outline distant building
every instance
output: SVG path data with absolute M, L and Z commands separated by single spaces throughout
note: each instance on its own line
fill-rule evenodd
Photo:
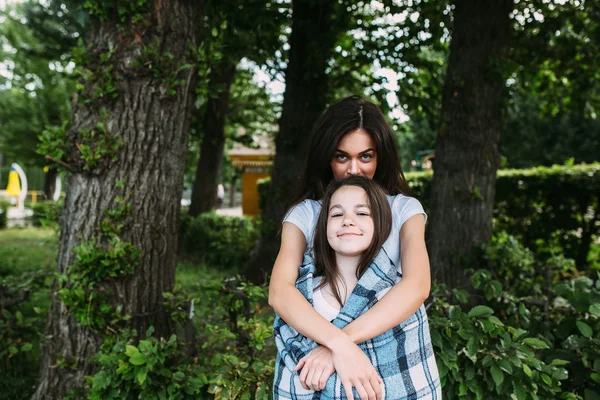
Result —
M 257 186 L 257 180 L 270 176 L 270 170 L 272 166 L 275 152 L 272 138 L 265 136 L 258 141 L 259 148 L 250 148 L 235 142 L 233 149 L 229 151 L 229 156 L 232 161 L 232 165 L 238 167 L 242 168 L 242 211 L 244 215 L 254 216 L 260 214 L 259 201 L 259 196 Z

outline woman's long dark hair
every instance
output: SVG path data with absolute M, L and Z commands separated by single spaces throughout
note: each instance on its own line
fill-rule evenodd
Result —
M 330 106 L 314 125 L 311 134 L 311 139 L 305 165 L 298 181 L 298 190 L 289 202 L 288 207 L 297 204 L 306 199 L 318 200 L 322 198 L 326 187 L 333 179 L 331 164 L 341 139 L 347 134 L 361 128 L 368 132 L 375 143 L 377 158 L 377 167 L 373 179 L 390 195 L 404 194 L 410 196 L 410 190 L 400 165 L 395 138 L 390 127 L 380 109 L 374 104 L 358 96 L 349 96 Z
M 371 216 L 374 224 L 374 232 L 372 240 L 368 248 L 363 252 L 356 270 L 357 279 L 359 279 L 373 261 L 387 239 L 392 229 L 392 214 L 387 197 L 383 189 L 375 181 L 363 176 L 350 176 L 339 181 L 333 180 L 327 188 L 323 200 L 321 209 L 315 229 L 313 248 L 315 259 L 316 275 L 323 277 L 318 287 L 319 288 L 329 284 L 336 299 L 342 307 L 343 303 L 337 283 L 340 273 L 337 265 L 335 252 L 330 245 L 327 238 L 327 226 L 329 210 L 332 196 L 339 189 L 345 186 L 354 186 L 362 188 L 366 193 Z

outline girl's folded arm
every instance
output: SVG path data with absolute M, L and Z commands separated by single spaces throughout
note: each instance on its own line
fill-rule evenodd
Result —
M 392 287 L 373 307 L 342 330 L 356 343 L 360 343 L 377 336 L 391 329 L 407 319 L 417 311 L 429 295 L 431 283 L 430 268 L 428 256 L 424 238 L 424 214 L 418 214 L 409 218 L 402 226 L 400 233 L 401 250 L 402 280 Z
M 305 236 L 297 226 L 289 222 L 284 222 L 282 229 L 280 250 L 274 264 L 269 287 L 269 304 L 284 321 L 303 335 L 322 345 L 333 348 L 336 342 L 348 340 L 347 335 L 324 318 L 315 310 L 295 286 L 298 275 L 299 267 L 302 263 L 306 242 Z

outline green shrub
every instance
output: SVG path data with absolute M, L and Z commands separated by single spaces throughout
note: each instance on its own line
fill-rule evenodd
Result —
M 264 210 L 268 193 L 270 182 L 270 177 L 266 177 L 258 180 L 257 183 L 259 208 L 261 209 L 259 210 Z
M 60 213 L 62 209 L 63 205 L 62 201 L 58 202 L 48 201 L 44 201 L 31 205 L 31 207 L 33 214 L 30 218 L 32 225 L 37 227 L 46 226 L 57 226 L 58 224 Z
M 135 341 L 136 332 L 126 332 L 115 340 L 106 340 L 101 350 L 96 356 L 98 363 L 98 372 L 92 377 L 87 377 L 89 399 L 93 400 L 142 398 L 153 399 L 196 399 L 200 396 L 207 381 L 197 365 L 197 361 L 185 356 L 182 345 L 177 339 L 177 335 L 172 335 L 168 340 L 152 337 L 153 327 L 146 332 L 146 339 Z
M 496 186 L 496 199 L 494 211 L 494 231 L 507 231 L 518 238 L 525 247 L 546 258 L 561 252 L 565 257 L 574 259 L 578 266 L 586 266 L 592 242 L 600 232 L 600 224 L 597 219 L 600 214 L 600 163 L 545 167 L 517 170 L 498 170 Z M 426 209 L 431 193 L 431 172 L 407 173 L 408 183 L 415 196 L 422 201 Z
M 45 319 L 49 305 L 49 297 L 46 289 L 49 284 L 50 273 L 42 270 L 26 272 L 21 274 L 3 277 L 0 280 L 0 398 L 20 399 L 29 398 L 33 393 L 38 376 L 41 357 L 41 351 L 40 338 L 44 331 Z
M 8 215 L 7 215 L 10 204 L 6 199 L 0 198 L 0 229 L 3 229 L 7 227 L 8 217 Z
M 206 263 L 211 266 L 227 270 L 240 270 L 249 259 L 259 234 L 258 220 L 250 217 L 221 216 L 214 212 L 208 212 L 194 218 L 187 216 L 182 218 L 180 236 L 181 250 L 183 254 L 197 256 Z

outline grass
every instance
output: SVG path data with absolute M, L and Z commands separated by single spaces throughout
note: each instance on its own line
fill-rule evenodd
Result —
M 29 271 L 44 270 L 51 270 L 56 260 L 56 256 L 58 249 L 58 241 L 55 231 L 50 228 L 16 228 L 12 229 L 0 230 L 0 277 Z

